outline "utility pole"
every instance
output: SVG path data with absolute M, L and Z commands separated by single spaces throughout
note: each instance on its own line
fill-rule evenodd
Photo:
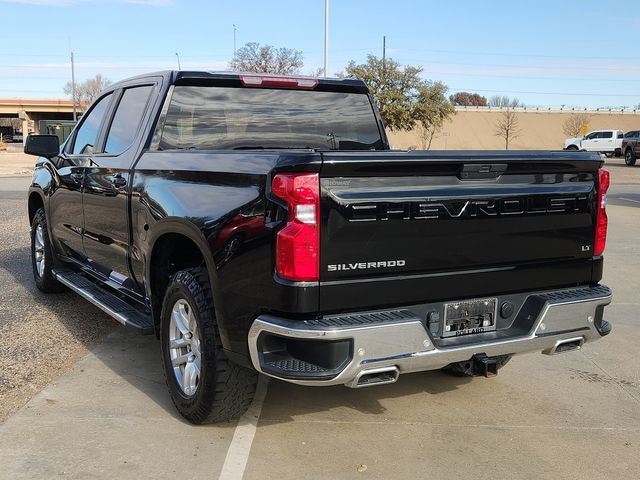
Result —
M 178 69 L 179 70 L 181 70 L 180 58 L 178 53 L 176 51 L 175 56 L 177 57 Z
M 72 89 L 72 93 L 73 115 L 73 121 L 75 122 L 77 121 L 76 98 L 76 89 L 75 78 L 74 57 L 74 53 L 72 49 L 71 51 L 70 57 L 71 61 L 71 73 L 72 81 L 71 79 Z
M 329 39 L 329 0 L 325 0 L 324 38 L 324 59 L 323 76 L 326 77 L 328 76 L 328 61 Z
M 236 53 L 236 34 L 237 28 L 235 24 L 233 24 L 233 55 L 235 59 Z

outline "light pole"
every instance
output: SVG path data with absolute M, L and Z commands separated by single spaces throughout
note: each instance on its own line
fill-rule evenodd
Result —
M 323 76 L 326 77 L 328 76 L 328 60 L 329 38 L 329 0 L 325 0 L 325 11 L 324 34 L 324 59 Z
M 180 59 L 179 55 L 176 51 L 175 56 L 177 57 L 178 69 L 179 70 L 181 70 Z
M 233 55 L 235 59 L 236 53 L 236 34 L 237 28 L 235 24 L 233 24 Z
M 72 49 L 71 54 L 71 73 L 72 79 L 71 83 L 72 89 L 72 93 L 73 115 L 73 121 L 75 122 L 77 121 L 76 98 L 75 72 L 74 63 L 74 53 Z

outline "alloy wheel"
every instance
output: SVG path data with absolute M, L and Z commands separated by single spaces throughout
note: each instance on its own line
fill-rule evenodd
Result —
M 42 225 L 37 225 L 36 230 L 34 237 L 34 258 L 37 272 L 39 277 L 42 277 L 45 267 L 45 252 L 44 237 L 44 233 Z
M 186 300 L 180 299 L 174 305 L 172 310 L 169 328 L 169 350 L 174 374 L 177 382 L 184 395 L 193 396 L 197 390 L 201 373 L 201 359 L 200 342 L 197 324 L 194 313 Z

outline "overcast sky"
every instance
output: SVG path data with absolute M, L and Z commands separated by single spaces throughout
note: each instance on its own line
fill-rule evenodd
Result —
M 387 35 L 387 55 L 405 64 L 423 66 L 425 78 L 446 82 L 451 93 L 462 90 L 477 92 L 488 97 L 499 94 L 517 97 L 530 106 L 632 107 L 640 104 L 640 3 L 636 0 L 610 2 L 565 0 L 525 2 L 511 1 L 330 0 L 330 74 L 340 72 L 349 60 L 364 61 L 368 52 L 381 56 L 383 35 Z M 249 41 L 301 49 L 305 61 L 304 74 L 319 68 L 323 62 L 324 0 L 209 0 L 0 0 L 0 97 L 63 98 L 62 87 L 70 79 L 69 50 L 74 49 L 77 58 L 76 75 L 80 81 L 100 73 L 114 81 L 144 72 L 177 68 L 177 51 L 184 69 L 225 69 L 233 51 L 233 23 L 237 28 L 237 47 Z

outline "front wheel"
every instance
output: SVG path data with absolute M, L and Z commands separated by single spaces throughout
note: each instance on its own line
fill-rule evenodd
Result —
M 31 255 L 33 276 L 36 285 L 39 290 L 45 293 L 54 293 L 63 291 L 65 287 L 57 281 L 53 274 L 53 250 L 48 233 L 46 216 L 44 208 L 39 208 L 33 217 L 31 229 Z
M 632 150 L 628 148 L 625 152 L 625 164 L 628 166 L 634 166 L 636 163 L 636 158 Z
M 172 400 L 181 415 L 191 423 L 200 424 L 227 421 L 243 414 L 252 402 L 257 382 L 257 372 L 239 366 L 229 361 L 223 350 L 216 320 L 211 287 L 206 270 L 201 268 L 180 271 L 174 275 L 166 291 L 162 307 L 160 331 L 164 374 Z

